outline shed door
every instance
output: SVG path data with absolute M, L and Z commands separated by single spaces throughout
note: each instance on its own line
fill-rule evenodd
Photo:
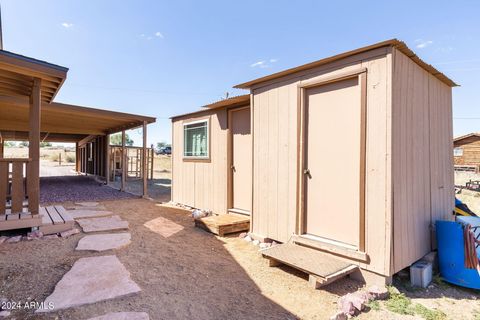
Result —
M 231 120 L 230 118 L 232 139 L 232 190 L 232 204 L 234 209 L 250 212 L 251 208 L 252 194 L 252 152 L 250 126 L 250 108 L 241 108 L 243 109 L 233 110 L 230 112 Z
M 305 158 L 305 166 L 308 170 L 304 175 L 306 180 L 305 187 L 305 217 L 304 233 L 353 246 L 359 245 L 361 158 L 361 92 L 358 77 L 323 85 L 305 90 L 305 137 L 306 141 Z

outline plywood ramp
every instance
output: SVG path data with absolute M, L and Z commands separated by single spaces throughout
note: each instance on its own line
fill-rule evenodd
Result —
M 250 222 L 250 217 L 248 216 L 236 214 L 220 214 L 222 215 L 217 215 L 195 219 L 195 226 L 203 229 L 223 237 L 226 234 L 241 232 L 249 230 Z
M 65 231 L 72 229 L 74 225 L 74 221 L 71 215 L 65 210 L 63 206 L 50 206 L 46 207 L 40 207 L 40 214 L 42 218 L 42 224 L 38 229 L 45 235 L 57 233 Z
M 311 285 L 315 288 L 328 284 L 349 274 L 358 269 L 358 266 L 346 261 L 339 259 L 332 255 L 315 249 L 295 244 L 291 242 L 271 247 L 262 251 L 262 255 L 270 260 L 270 266 L 274 266 L 278 264 L 285 264 L 308 274 Z

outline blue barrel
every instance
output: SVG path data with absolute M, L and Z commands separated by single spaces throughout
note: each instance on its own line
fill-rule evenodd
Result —
M 480 289 L 480 275 L 476 269 L 466 269 L 464 263 L 464 250 L 463 227 L 460 223 L 449 221 L 436 221 L 436 233 L 440 273 L 442 278 L 446 281 L 450 283 L 464 287 L 475 289 Z

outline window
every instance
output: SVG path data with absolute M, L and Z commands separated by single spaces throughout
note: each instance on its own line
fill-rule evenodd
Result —
M 462 148 L 456 147 L 458 148 L 454 148 L 454 156 L 463 156 L 463 148 Z
M 209 158 L 209 138 L 208 134 L 209 132 L 208 127 L 209 123 L 208 120 L 205 120 L 196 122 L 184 124 L 184 157 L 189 158 Z

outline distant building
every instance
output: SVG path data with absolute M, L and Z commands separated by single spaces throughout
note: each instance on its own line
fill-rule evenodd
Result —
M 454 162 L 456 170 L 471 171 L 480 172 L 480 133 L 471 133 L 454 139 Z

